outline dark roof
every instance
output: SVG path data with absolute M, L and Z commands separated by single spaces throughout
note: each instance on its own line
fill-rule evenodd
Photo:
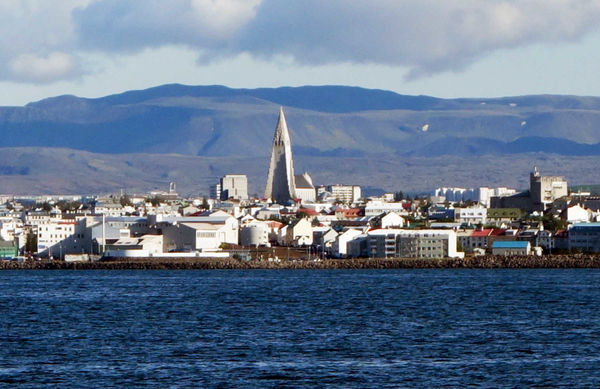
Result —
M 15 246 L 14 242 L 8 241 L 0 240 L 0 247 L 15 247 Z
M 314 189 L 314 186 L 307 181 L 303 175 L 296 175 L 294 176 L 295 180 L 295 187 L 298 188 Z

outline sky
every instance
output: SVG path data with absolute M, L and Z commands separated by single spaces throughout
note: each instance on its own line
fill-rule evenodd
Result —
M 444 97 L 486 97 L 534 94 L 570 94 L 600 96 L 600 0 L 198 0 L 0 0 L 0 105 L 15 106 L 57 95 L 70 94 L 85 97 L 98 97 L 133 89 L 142 89 L 167 83 L 195 85 L 222 85 L 247 88 L 310 85 L 348 85 L 390 90 L 404 94 Z

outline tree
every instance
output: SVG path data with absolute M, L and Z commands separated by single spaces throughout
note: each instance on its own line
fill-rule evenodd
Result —
M 133 205 L 129 196 L 128 195 L 124 195 L 120 197 L 120 202 L 121 206 L 125 207 L 126 206 L 131 206 Z
M 63 200 L 59 201 L 56 205 L 61 211 L 62 212 L 74 211 L 78 210 L 81 205 L 82 204 L 78 201 L 73 201 L 71 202 Z
M 43 211 L 50 212 L 52 209 L 51 203 L 45 202 L 41 204 L 41 207 Z
M 158 207 L 160 204 L 160 199 L 156 196 L 152 196 L 154 197 L 147 197 L 145 200 L 147 201 L 145 202 L 149 202 L 153 205 L 151 206 Z
M 206 210 L 210 209 L 210 206 L 208 202 L 206 197 L 203 197 L 202 201 L 201 208 Z
M 26 237 L 25 250 L 26 252 L 33 253 L 37 252 L 37 235 L 32 232 L 29 232 Z
M 396 202 L 404 200 L 404 195 L 402 191 L 399 191 L 394 193 L 394 201 L 396 201 Z
M 542 218 L 541 220 L 545 229 L 552 231 L 562 230 L 567 228 L 568 224 L 568 222 L 564 220 L 556 218 L 551 214 L 550 213 L 546 213 Z

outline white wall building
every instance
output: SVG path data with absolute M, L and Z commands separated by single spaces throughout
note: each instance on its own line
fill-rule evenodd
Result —
M 390 228 L 403 228 L 405 223 L 405 220 L 400 215 L 395 212 L 390 212 L 381 218 L 381 228 L 385 229 Z
M 375 216 L 379 215 L 383 213 L 387 213 L 394 212 L 400 215 L 408 215 L 408 211 L 404 209 L 404 202 L 387 202 L 375 200 L 367 202 L 365 209 L 365 216 Z
M 454 213 L 455 222 L 460 223 L 464 223 L 472 225 L 482 224 L 483 225 L 487 223 L 487 208 L 479 206 L 481 207 L 459 208 L 455 208 Z
M 585 223 L 589 222 L 592 215 L 592 213 L 579 205 L 574 205 L 566 209 L 566 217 L 567 221 L 571 224 L 578 223 Z
M 180 217 L 160 222 L 157 226 L 163 233 L 163 244 L 165 252 L 182 251 L 210 251 L 219 249 L 223 243 L 234 244 L 238 244 L 239 240 L 239 227 L 238 220 L 230 215 L 224 216 L 220 214 L 216 216 L 188 217 Z
M 263 221 L 253 220 L 240 228 L 240 245 L 245 246 L 270 246 L 269 239 L 269 233 L 270 229 L 269 222 Z
M 348 242 L 360 235 L 362 235 L 362 231 L 355 229 L 349 229 L 344 232 L 338 235 L 332 245 L 332 255 L 335 257 L 340 258 L 348 256 Z
M 465 253 L 457 252 L 456 237 L 456 233 L 452 230 L 422 230 L 380 229 L 368 232 L 368 251 L 370 256 L 380 258 L 393 257 L 416 258 L 433 258 L 456 257 L 463 257 Z
M 300 200 L 304 203 L 311 203 L 316 201 L 316 190 L 313 183 L 311 176 L 306 172 L 301 175 L 295 175 L 295 197 Z
M 312 245 L 313 241 L 313 231 L 311 221 L 307 218 L 302 218 L 297 220 L 293 223 L 288 225 L 285 230 L 285 234 L 284 243 L 287 245 L 299 246 Z
M 329 187 L 329 191 L 334 198 L 345 204 L 351 204 L 359 200 L 362 196 L 361 187 L 356 185 L 332 185 Z
M 37 234 L 38 255 L 43 256 L 51 256 L 57 258 L 63 258 L 65 254 L 75 254 L 87 252 L 91 245 L 89 237 L 86 233 L 86 219 L 82 218 L 77 220 L 60 220 L 38 225 Z

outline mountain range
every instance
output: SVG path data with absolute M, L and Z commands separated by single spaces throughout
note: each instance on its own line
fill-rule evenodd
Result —
M 571 182 L 595 183 L 599 176 L 587 168 L 600 162 L 600 97 L 543 95 L 477 99 L 443 99 L 426 96 L 407 96 L 388 91 L 341 86 L 316 86 L 250 89 L 233 89 L 221 86 L 189 86 L 173 84 L 92 99 L 67 95 L 49 98 L 19 107 L 0 107 L 0 191 L 20 193 L 83 193 L 118 190 L 141 191 L 166 186 L 169 181 L 176 181 L 182 193 L 207 193 L 209 184 L 225 173 L 244 173 L 249 175 L 251 191 L 260 194 L 265 179 L 268 159 L 279 106 L 284 106 L 291 135 L 296 166 L 300 170 L 309 170 L 319 185 L 345 181 L 383 190 L 425 191 L 441 185 L 469 186 L 486 185 L 527 185 L 524 180 L 534 163 L 548 168 L 547 174 L 565 174 Z

